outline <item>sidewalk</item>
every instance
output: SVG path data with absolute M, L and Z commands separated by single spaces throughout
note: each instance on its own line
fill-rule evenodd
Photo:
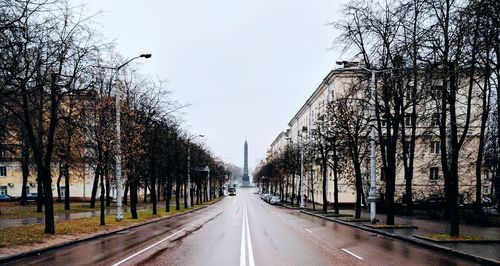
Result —
M 498 241 L 458 242 L 439 242 L 418 238 L 413 235 L 438 234 L 438 233 L 445 234 L 449 231 L 449 226 L 446 220 L 435 220 L 413 217 L 395 216 L 395 224 L 405 224 L 415 228 L 378 228 L 371 226 L 369 222 L 350 222 L 338 217 L 327 217 L 323 215 L 305 210 L 301 210 L 301 212 L 310 215 L 375 233 L 404 241 L 437 251 L 473 260 L 482 264 L 500 265 L 500 228 L 496 227 L 483 227 L 471 225 L 460 224 L 460 235 L 474 235 L 496 240 Z M 340 210 L 340 214 L 349 214 L 354 215 L 354 210 L 348 209 Z M 380 221 L 385 221 L 385 214 L 379 214 L 376 218 Z M 362 218 L 369 218 L 369 212 L 363 211 L 361 215 Z M 284 207 L 296 209 L 295 207 L 286 206 Z

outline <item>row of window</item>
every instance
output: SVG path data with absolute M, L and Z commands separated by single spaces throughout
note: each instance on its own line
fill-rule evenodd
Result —
M 430 120 L 430 126 L 433 127 L 437 127 L 439 124 L 439 117 L 440 119 L 439 113 L 433 113 Z M 411 113 L 405 113 L 404 121 L 406 126 L 410 127 L 412 124 Z M 382 118 L 381 123 L 382 128 L 385 128 L 387 125 L 386 120 Z
M 0 166 L 0 177 L 6 177 L 7 175 L 7 171 L 6 166 Z
M 430 167 L 429 170 L 429 181 L 437 181 L 440 179 L 439 172 L 439 167 Z M 384 181 L 385 179 L 386 174 L 386 170 L 385 167 L 382 167 L 381 170 L 381 180 Z
M 440 141 L 431 141 L 430 144 L 430 153 L 433 154 L 439 154 L 440 150 Z M 411 144 L 408 140 L 405 144 L 406 149 L 406 153 L 408 154 L 410 153 L 411 145 Z M 387 151 L 387 146 L 384 146 L 384 151 L 388 152 Z

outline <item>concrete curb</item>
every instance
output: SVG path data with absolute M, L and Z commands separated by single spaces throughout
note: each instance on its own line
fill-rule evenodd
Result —
M 300 207 L 296 207 L 283 204 L 281 204 L 281 206 L 286 208 L 289 209 L 293 209 L 297 210 L 301 208 Z
M 500 261 L 493 260 L 488 258 L 481 257 L 476 255 L 465 253 L 456 250 L 451 248 L 446 247 L 415 238 L 415 239 L 394 234 L 385 231 L 372 228 L 348 222 L 343 221 L 338 219 L 331 218 L 301 210 L 300 212 L 309 215 L 324 219 L 330 221 L 353 227 L 362 230 L 374 233 L 407 242 L 422 247 L 445 254 L 450 255 L 454 255 L 461 258 L 471 260 L 475 262 L 479 263 L 483 265 L 499 265 Z
M 201 210 L 220 201 L 224 197 L 220 197 L 220 199 L 216 201 L 206 205 L 201 206 L 195 209 L 165 217 L 156 218 L 154 219 L 125 227 L 109 231 L 109 232 L 98 233 L 95 235 L 90 236 L 79 239 L 76 239 L 65 242 L 42 248 L 33 250 L 28 252 L 18 254 L 2 258 L 0 258 L 0 265 L 7 263 L 24 258 L 39 255 L 46 252 L 66 247 L 87 241 L 96 239 L 118 233 L 139 227 L 169 219 L 180 216 L 185 215 L 197 211 Z

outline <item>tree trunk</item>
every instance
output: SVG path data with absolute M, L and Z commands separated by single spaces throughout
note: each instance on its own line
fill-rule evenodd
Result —
M 65 186 L 65 200 L 64 202 L 65 210 L 70 210 L 70 178 L 69 165 L 66 163 L 65 162 L 64 168 Z
M 188 206 L 188 200 L 187 196 L 186 196 L 188 192 L 187 191 L 187 182 L 186 180 L 183 184 L 183 194 L 184 202 L 184 206 L 187 210 Z M 192 201 L 192 196 L 191 199 Z
M 138 197 L 138 181 L 136 181 L 136 177 L 131 181 L 130 190 L 130 194 L 131 198 L 130 200 L 131 204 L 130 206 L 131 214 L 131 218 L 134 219 L 138 219 L 137 209 Z
M 488 63 L 485 66 L 485 74 L 483 86 L 482 105 L 481 123 L 480 128 L 479 144 L 478 153 L 476 161 L 476 193 L 475 212 L 478 214 L 482 212 L 482 170 L 483 156 L 485 144 L 486 126 L 488 122 L 488 118 L 490 110 L 490 100 L 491 90 L 489 89 L 490 69 L 490 64 Z M 473 83 L 474 74 L 474 70 L 470 78 L 470 82 Z M 491 61 L 489 60 L 489 51 L 486 55 L 486 62 Z M 490 51 L 489 47 L 484 50 Z M 478 25 L 476 25 L 477 30 Z
M 333 170 L 334 178 L 334 212 L 335 214 L 339 214 L 339 205 L 338 192 L 339 194 L 338 185 L 338 158 L 337 156 L 336 145 L 333 150 L 334 162 Z
M 286 178 L 285 193 L 283 199 L 285 204 L 286 203 L 288 202 L 289 192 L 289 186 L 290 174 L 289 176 L 287 173 Z
M 149 179 L 147 179 L 145 180 L 144 189 L 143 202 L 145 203 L 149 202 L 147 200 L 147 195 L 149 184 Z
M 322 171 L 323 181 L 322 179 L 323 199 L 323 212 L 326 214 L 328 210 L 327 188 L 327 180 L 328 182 L 327 169 L 328 159 L 326 154 L 325 154 L 322 159 L 321 169 Z
M 40 171 L 42 171 L 40 167 L 37 167 L 38 171 L 37 176 L 37 211 L 35 212 L 39 213 L 43 212 L 44 194 L 44 186 L 41 177 Z
M 355 207 L 355 218 L 357 219 L 361 218 L 361 212 L 362 192 L 363 194 L 362 185 L 362 177 L 360 164 L 358 159 L 355 159 L 354 163 L 355 177 L 356 198 Z
M 155 175 L 154 172 L 151 176 L 151 195 L 150 193 L 152 204 L 153 210 L 153 215 L 157 215 L 157 203 L 156 190 L 156 186 L 155 188 L 156 181 L 154 175 Z
M 62 202 L 60 186 L 61 181 L 63 174 L 64 176 L 62 162 L 60 161 L 59 163 L 59 167 L 57 183 L 56 183 L 58 199 L 57 198 L 57 202 Z
M 94 173 L 94 181 L 92 187 L 90 206 L 90 208 L 95 208 L 96 199 L 97 193 L 97 189 L 99 184 L 101 167 L 99 163 L 98 163 L 96 167 L 96 169 Z
M 30 156 L 29 152 L 30 150 L 28 140 L 26 134 L 27 134 L 25 129 L 23 128 L 21 132 L 22 144 L 21 160 L 22 174 L 22 187 L 20 204 L 21 206 L 25 206 L 27 201 L 26 202 L 27 193 L 26 189 L 28 186 L 29 170 L 30 160 Z
M 130 186 L 128 180 L 126 183 L 125 181 L 125 186 L 123 198 L 123 205 L 128 205 L 128 198 L 129 188 Z
M 169 175 L 167 175 L 166 193 L 166 212 L 170 212 L 170 203 L 172 195 L 172 177 Z
M 311 192 L 311 198 L 313 206 L 313 210 L 316 210 L 315 196 L 314 195 L 316 191 L 315 192 L 314 185 L 314 174 L 312 170 L 311 172 L 310 178 Z
M 178 174 L 177 176 L 176 174 L 176 188 L 175 192 L 176 202 L 176 210 L 180 210 L 180 193 L 181 181 Z
M 111 197 L 110 192 L 111 194 L 111 188 L 110 179 L 111 179 L 109 175 L 109 168 L 106 168 L 104 176 L 105 176 L 105 193 L 106 207 L 110 207 L 111 205 Z
M 105 225 L 105 191 L 104 178 L 104 174 L 101 173 L 99 176 L 100 176 L 100 225 Z
M 44 181 L 43 184 L 44 191 L 45 213 L 45 228 L 44 233 L 53 234 L 55 234 L 55 230 L 54 213 L 53 204 L 52 185 L 52 181 L 50 171 L 51 170 L 44 167 L 42 173 L 42 177 Z

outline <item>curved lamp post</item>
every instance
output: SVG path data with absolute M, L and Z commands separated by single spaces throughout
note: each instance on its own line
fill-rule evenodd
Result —
M 119 72 L 121 68 L 122 68 L 134 60 L 142 57 L 145 58 L 150 58 L 152 54 L 142 54 L 129 60 L 121 65 L 114 68 L 115 72 L 116 94 L 116 99 L 115 103 L 116 111 L 116 131 L 115 154 L 115 160 L 116 166 L 115 170 L 117 199 L 117 205 L 116 220 L 120 222 L 123 218 L 122 203 L 122 197 L 121 193 L 122 189 L 122 181 L 121 177 L 122 173 L 121 160 L 121 110 L 120 106 L 121 94 L 121 89 L 119 83 Z

